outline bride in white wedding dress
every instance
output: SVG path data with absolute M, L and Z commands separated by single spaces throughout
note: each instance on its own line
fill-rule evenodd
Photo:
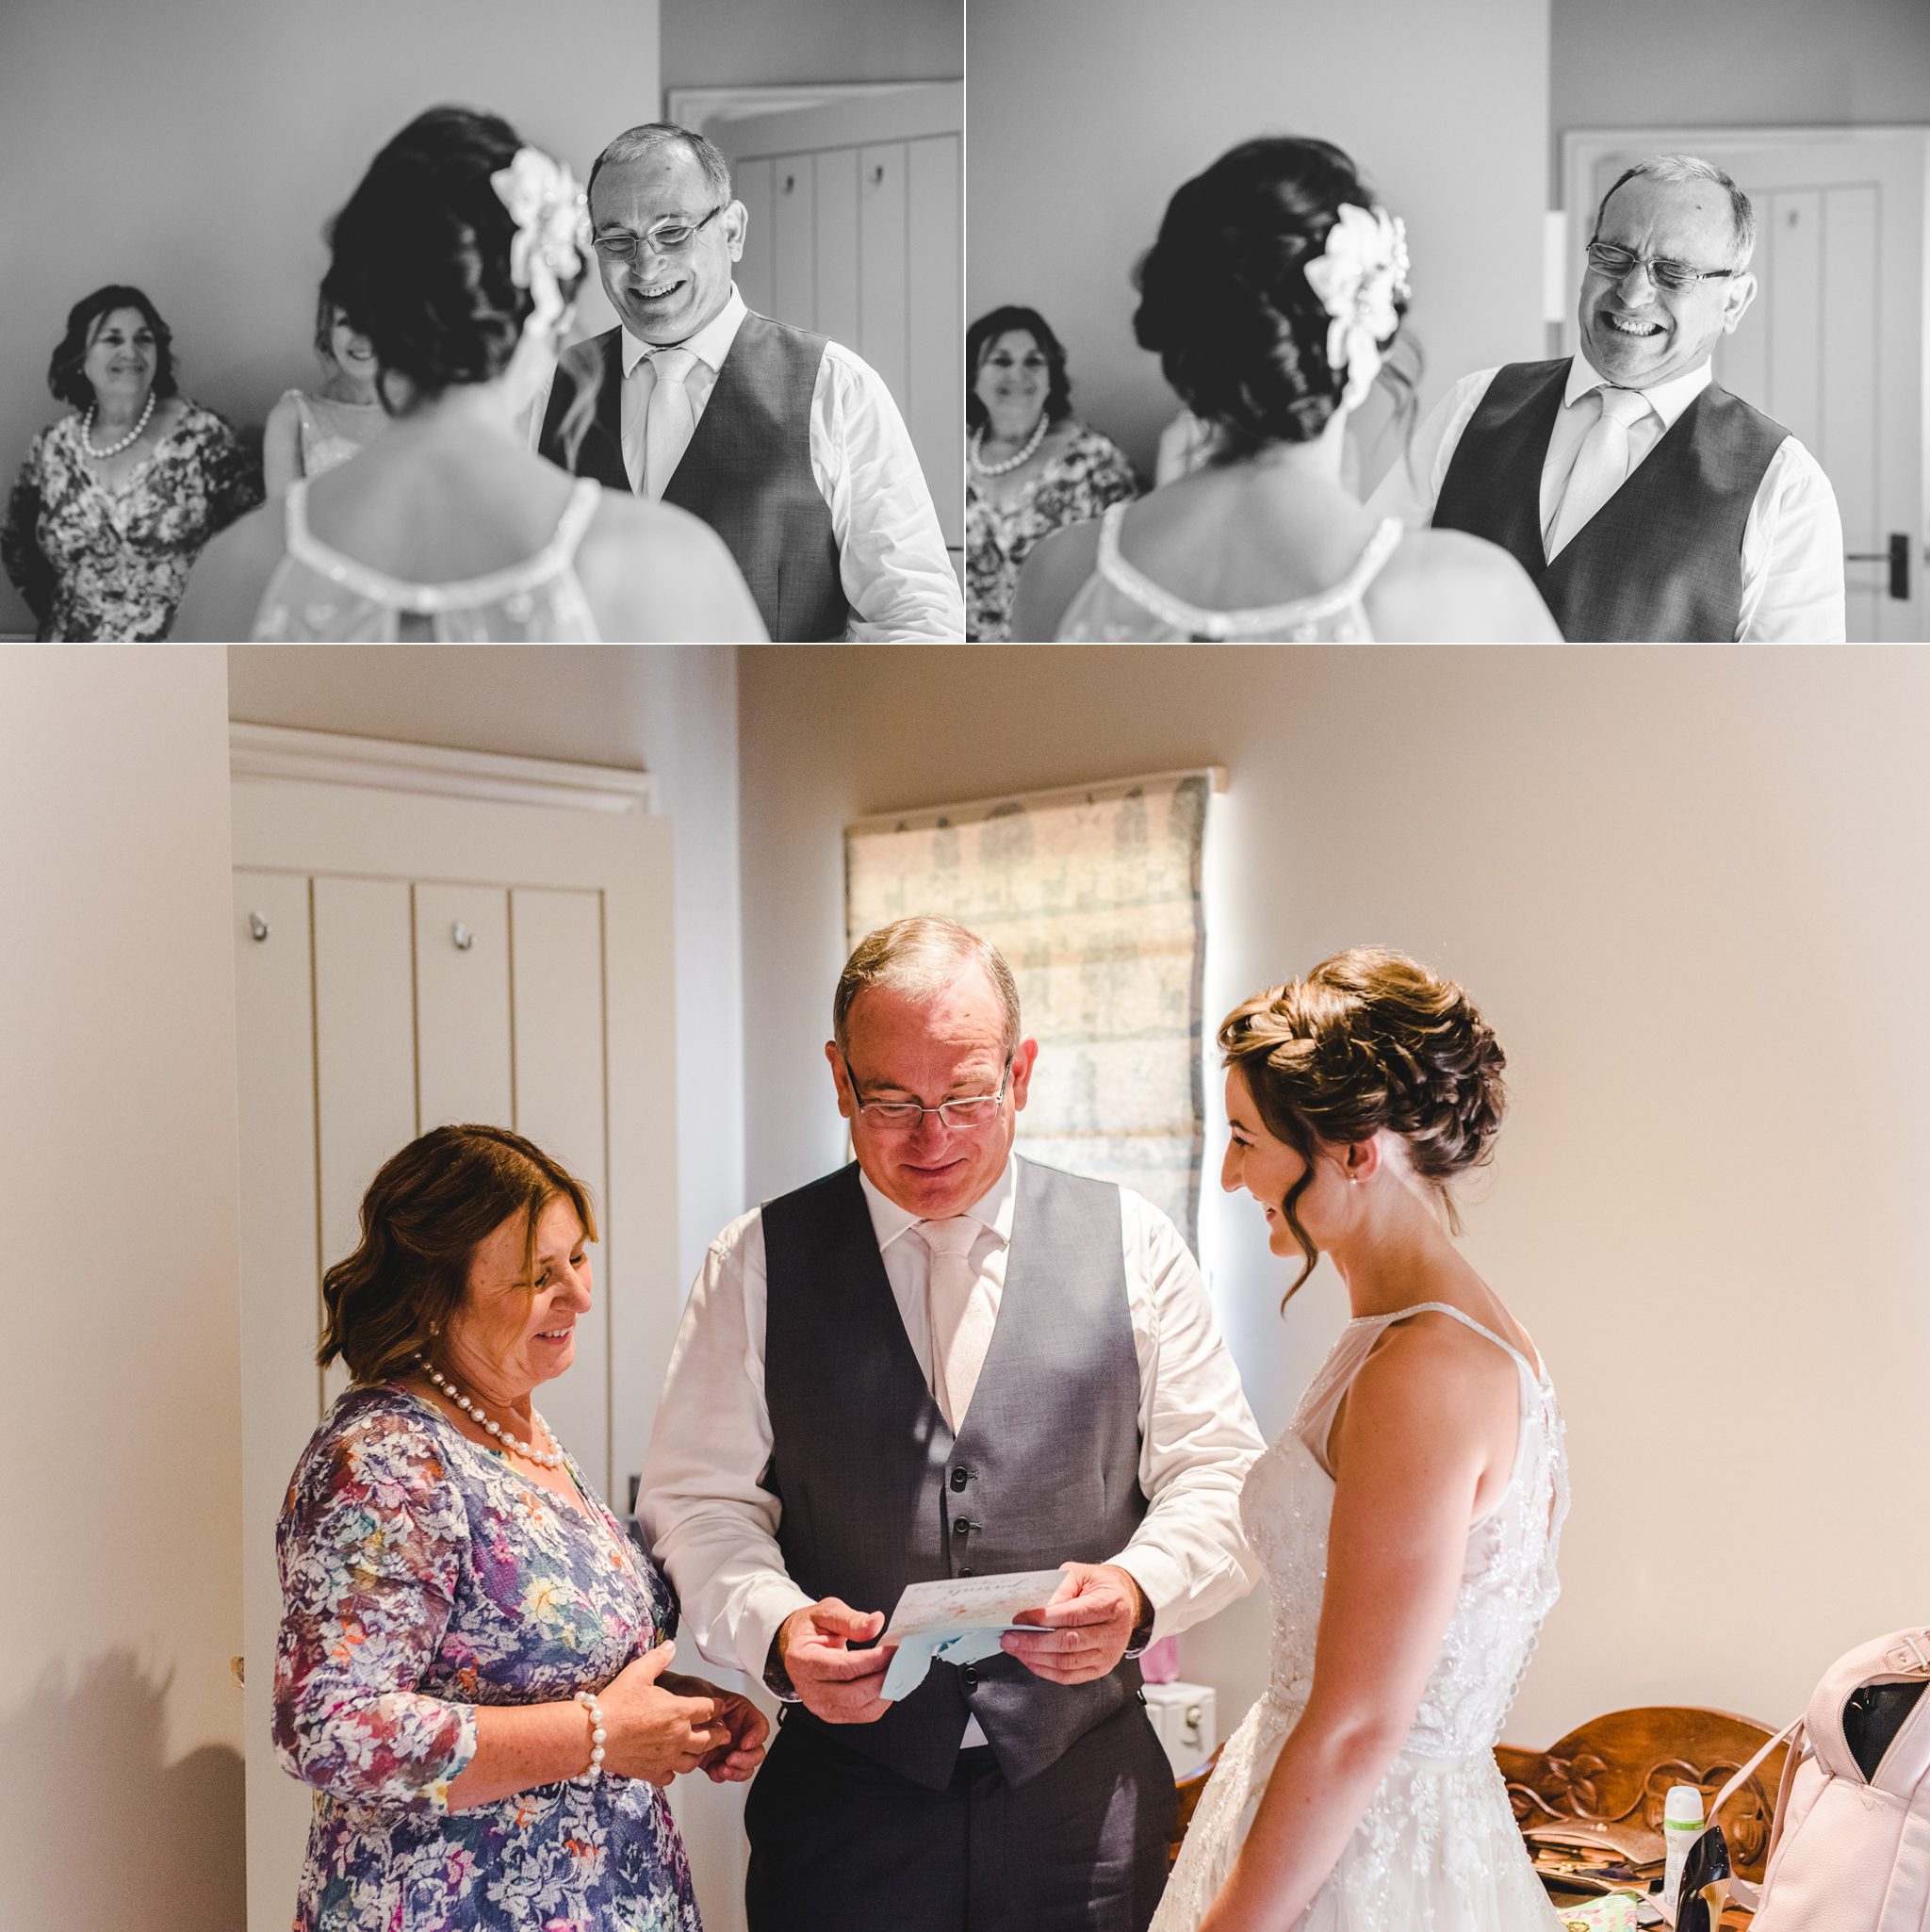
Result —
M 1552 1387 L 1529 1338 L 1453 1245 L 1448 1182 L 1487 1156 L 1503 1107 L 1501 1047 L 1461 989 L 1398 954 L 1360 948 L 1244 1003 L 1220 1026 L 1232 1136 L 1221 1181 L 1262 1203 L 1273 1252 L 1303 1258 L 1299 1286 L 1324 1253 L 1345 1281 L 1353 1317 L 1310 1385 L 1289 1428 L 1250 1470 L 1241 1512 L 1274 1594 L 1268 1688 L 1224 1747 L 1153 1923 L 1153 1932 L 1547 1932 L 1558 1927 L 1513 1818 L 1492 1751 L 1558 1587 L 1554 1564 L 1568 1493 L 1562 1425 Z

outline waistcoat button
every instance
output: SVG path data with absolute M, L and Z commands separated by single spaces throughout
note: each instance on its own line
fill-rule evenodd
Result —
M 956 1538 L 962 1538 L 967 1536 L 973 1526 L 969 1520 L 963 1517 L 953 1520 L 953 1533 Z
M 963 1492 L 969 1480 L 969 1471 L 962 1467 L 956 1467 L 951 1471 L 950 1482 L 951 1489 L 955 1492 Z
M 960 1673 L 964 1688 L 968 1691 L 975 1690 L 979 1681 L 978 1673 L 974 1665 L 965 1665 Z

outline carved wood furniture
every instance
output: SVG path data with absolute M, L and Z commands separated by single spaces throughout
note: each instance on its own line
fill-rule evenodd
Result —
M 1545 1876 L 1559 1879 L 1562 1865 L 1576 1857 L 1567 1847 L 1600 1847 L 1595 1856 L 1641 1864 L 1662 1858 L 1661 1819 L 1667 1789 L 1676 1783 L 1697 1785 L 1704 1793 L 1705 1816 L 1724 1785 L 1774 1734 L 1772 1727 L 1734 1714 L 1693 1707 L 1638 1707 L 1593 1718 L 1542 1752 L 1500 1744 L 1496 1752 L 1514 1814 Z M 1738 1875 L 1760 1883 L 1787 1745 L 1773 1750 L 1725 1809 L 1721 1820 Z M 1725 1925 L 1746 1925 L 1748 1915 L 1736 1908 L 1725 1916 Z

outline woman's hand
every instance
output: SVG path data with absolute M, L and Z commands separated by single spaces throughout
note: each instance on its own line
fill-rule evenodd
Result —
M 701 1762 L 704 1773 L 714 1783 L 746 1781 L 762 1762 L 770 1727 L 765 1715 L 748 1696 L 724 1690 L 703 1678 L 665 1675 L 659 1677 L 659 1684 L 684 1697 L 711 1700 L 716 1709 L 716 1721 L 729 1731 L 729 1741 L 710 1752 Z
M 705 1685 L 700 1695 L 683 1695 L 660 1681 L 675 1652 L 675 1643 L 666 1643 L 634 1659 L 598 1695 L 606 1733 L 603 1770 L 608 1774 L 646 1780 L 660 1787 L 733 1748 L 732 1727 L 717 1716 L 725 1695 Z M 672 1679 L 678 1685 L 696 1680 Z

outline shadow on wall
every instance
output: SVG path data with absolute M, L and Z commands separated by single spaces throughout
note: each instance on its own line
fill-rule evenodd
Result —
M 77 1684 L 52 1671 L 25 1702 L 0 1720 L 0 1924 L 113 1927 L 115 1932 L 243 1932 L 245 1921 L 243 1762 L 232 1748 L 208 1744 L 170 1764 L 163 1754 L 168 1680 L 149 1678 L 131 1651 L 115 1650 L 81 1670 Z

